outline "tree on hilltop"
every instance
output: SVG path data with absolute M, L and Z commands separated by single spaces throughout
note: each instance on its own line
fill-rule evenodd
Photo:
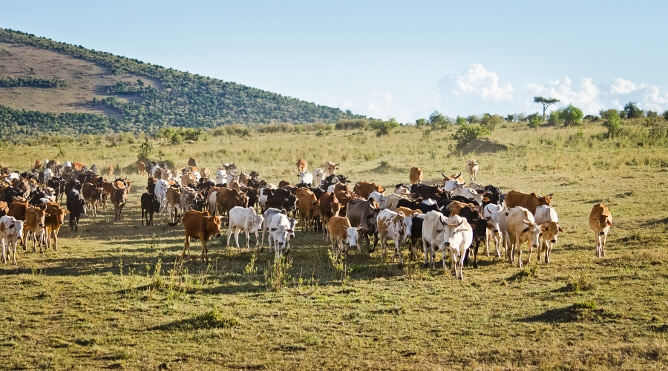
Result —
M 559 99 L 553 98 L 545 98 L 540 96 L 536 96 L 535 98 L 534 96 L 534 103 L 538 103 L 542 104 L 543 108 L 543 119 L 545 119 L 546 109 L 551 105 L 560 101 Z

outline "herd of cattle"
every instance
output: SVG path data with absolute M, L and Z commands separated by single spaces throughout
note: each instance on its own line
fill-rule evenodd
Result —
M 208 261 L 207 242 L 214 236 L 219 236 L 224 222 L 228 225 L 227 247 L 234 231 L 236 245 L 239 249 L 239 232 L 246 231 L 246 249 L 250 249 L 250 233 L 255 235 L 257 249 L 262 251 L 266 233 L 269 248 L 277 258 L 290 252 L 290 240 L 294 237 L 298 219 L 303 231 L 321 231 L 324 240 L 332 243 L 332 252 L 337 258 L 353 249 L 361 251 L 364 244 L 372 254 L 380 241 L 381 259 L 385 258 L 388 241 L 395 242 L 391 260 L 403 264 L 402 245 L 407 244 L 410 259 L 416 259 L 418 241 L 422 241 L 425 266 L 434 266 L 435 252 L 441 250 L 444 270 L 449 255 L 452 273 L 462 280 L 462 268 L 469 256 L 477 268 L 478 247 L 482 243 L 488 256 L 491 244 L 500 259 L 503 246 L 507 260 L 522 266 L 522 244 L 529 244 L 529 262 L 534 248 L 549 263 L 551 248 L 561 231 L 557 212 L 551 205 L 552 197 L 514 191 L 503 194 L 497 187 L 475 183 L 479 164 L 473 159 L 465 166 L 471 180 L 467 184 L 460 174 L 446 176 L 436 185 L 422 184 L 423 174 L 419 167 L 410 168 L 410 184 L 398 184 L 390 195 L 376 183 L 359 181 L 352 188 L 346 176 L 336 174 L 340 165 L 329 162 L 312 173 L 307 171 L 308 164 L 302 159 L 297 160 L 298 184 L 282 181 L 276 186 L 261 179 L 258 172 L 241 173 L 235 164 L 223 163 L 212 178 L 208 168 L 197 168 L 195 158 L 190 158 L 187 167 L 171 170 L 165 164 L 137 162 L 139 174 L 148 173 L 147 191 L 141 195 L 142 225 L 152 225 L 154 213 L 163 216 L 167 224 L 176 225 L 180 220 L 185 231 L 183 258 L 187 250 L 190 257 L 190 238 L 200 240 L 202 244 L 202 260 Z M 85 164 L 53 161 L 37 161 L 31 171 L 19 173 L 0 166 L 0 242 L 2 246 L 2 261 L 6 263 L 11 251 L 16 265 L 16 246 L 20 240 L 26 250 L 29 238 L 36 253 L 36 245 L 57 248 L 58 231 L 68 213 L 71 231 L 76 232 L 79 218 L 89 210 L 96 217 L 99 206 L 106 210 L 107 199 L 111 199 L 115 212 L 115 221 L 119 222 L 132 183 L 119 177 L 109 182 L 100 175 L 95 164 L 90 169 Z M 603 256 L 606 237 L 612 222 L 610 211 L 601 203 L 592 208 L 589 224 L 596 234 L 596 256 Z M 66 197 L 66 211 L 61 206 L 63 193 Z M 108 167 L 108 175 L 113 176 L 113 167 Z

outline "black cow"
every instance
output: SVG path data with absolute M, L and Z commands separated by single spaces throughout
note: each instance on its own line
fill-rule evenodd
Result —
M 86 214 L 86 203 L 81 194 L 79 190 L 75 188 L 70 188 L 66 193 L 67 199 L 67 203 L 66 205 L 69 212 L 69 224 L 72 231 L 78 231 L 78 224 L 81 214 Z
M 141 197 L 142 221 L 142 225 L 148 226 L 153 225 L 153 214 L 160 211 L 160 203 L 155 194 L 149 193 L 143 193 Z M 146 224 L 143 223 L 146 222 Z
M 445 192 L 441 190 L 438 186 L 430 186 L 420 183 L 416 183 L 411 186 L 410 193 L 413 198 L 432 199 L 436 200 L 440 199 L 444 196 Z
M 361 237 L 365 237 L 369 248 L 369 252 L 372 253 L 377 245 L 378 241 L 377 221 L 376 218 L 381 210 L 374 207 L 370 201 L 362 199 L 354 199 L 347 204 L 346 216 L 349 220 L 352 227 L 360 227 L 359 234 Z M 374 235 L 374 244 L 372 249 L 370 242 L 369 235 Z
M 408 200 L 409 199 L 400 199 L 397 204 L 397 207 L 406 207 L 414 210 L 418 209 L 421 213 L 425 214 L 429 211 L 437 211 L 441 212 L 441 209 L 438 204 L 429 204 L 421 202 Z
M 269 208 L 275 208 L 283 210 L 288 214 L 296 209 L 296 197 L 290 191 L 283 189 L 272 190 L 272 195 L 268 196 L 266 206 Z
M 66 185 L 67 183 L 63 178 L 55 176 L 48 180 L 47 186 L 53 189 L 54 191 L 54 196 L 58 199 L 60 195 L 60 201 L 58 202 L 62 203 L 62 198 L 66 191 Z
M 418 241 L 422 239 L 422 229 L 425 217 L 424 213 L 412 217 L 411 236 L 409 240 L 407 241 L 410 253 L 409 258 L 411 260 L 417 260 L 416 248 Z

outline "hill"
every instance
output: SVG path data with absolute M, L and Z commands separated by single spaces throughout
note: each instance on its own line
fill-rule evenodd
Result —
M 364 118 L 359 115 L 242 85 L 153 65 L 140 61 L 51 40 L 8 29 L 0 29 L 0 133 L 4 138 L 48 134 L 105 134 L 115 132 L 154 132 L 162 127 L 211 128 L 229 124 L 288 123 L 299 124 L 315 122 L 331 123 L 343 119 Z

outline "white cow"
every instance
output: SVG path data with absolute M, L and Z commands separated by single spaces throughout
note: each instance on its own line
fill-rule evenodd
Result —
M 402 196 L 395 194 L 391 194 L 386 197 L 385 204 L 386 208 L 393 211 L 396 211 L 398 203 L 401 199 L 407 199 L 407 197 Z
M 499 205 L 490 203 L 490 204 L 484 206 L 482 212 L 482 216 L 488 223 L 488 227 L 486 232 L 485 251 L 486 255 L 489 256 L 489 243 L 493 238 L 498 257 L 501 258 L 500 250 L 500 246 L 503 236 L 499 225 L 500 217 L 501 213 L 503 212 L 503 208 Z
M 511 263 L 514 262 L 515 249 L 518 251 L 518 265 L 522 268 L 522 254 L 521 245 L 527 241 L 529 245 L 529 262 L 533 248 L 538 248 L 542 231 L 540 225 L 536 223 L 533 215 L 528 209 L 518 206 L 509 210 L 506 221 L 507 230 L 505 235 L 506 241 L 506 255 Z
M 320 168 L 316 168 L 314 172 L 315 180 L 315 185 L 316 187 L 320 187 L 321 186 L 323 181 L 324 181 L 325 176 L 325 172 L 321 169 Z
M 271 220 L 275 215 L 285 213 L 281 210 L 276 208 L 267 208 L 263 214 L 264 218 L 261 229 L 262 229 L 261 244 L 261 250 L 264 242 L 265 231 L 268 235 L 272 234 L 269 229 Z M 270 240 L 270 235 L 267 238 L 268 243 Z M 269 245 L 270 250 L 272 245 Z
M 227 246 L 228 248 L 233 228 L 235 231 L 235 240 L 237 248 L 240 248 L 238 239 L 240 231 L 244 229 L 246 236 L 246 249 L 249 250 L 250 233 L 254 233 L 256 238 L 256 246 L 259 251 L 260 245 L 260 241 L 258 237 L 258 231 L 261 229 L 264 219 L 262 215 L 257 215 L 252 207 L 247 208 L 236 206 L 229 211 L 229 226 L 227 240 Z
M 453 197 L 457 196 L 461 196 L 473 201 L 475 201 L 478 205 L 482 205 L 484 201 L 489 201 L 489 199 L 483 196 L 487 193 L 485 192 L 481 194 L 471 188 L 467 188 L 462 185 L 460 185 L 452 192 L 451 196 Z
M 392 239 L 395 245 L 395 249 L 392 258 L 393 263 L 397 254 L 399 257 L 399 264 L 403 265 L 403 257 L 400 249 L 401 245 L 406 239 L 411 237 L 412 220 L 413 220 L 411 216 L 406 217 L 403 213 L 398 213 L 385 209 L 377 215 L 377 227 L 380 241 L 381 251 L 381 259 L 384 259 L 387 240 Z
M 313 183 L 313 174 L 310 172 L 303 172 L 298 174 L 299 180 L 298 184 L 299 183 L 305 183 L 309 185 L 310 187 Z
M 11 216 L 2 216 L 0 219 L 0 244 L 2 248 L 2 261 L 5 265 L 9 257 L 9 253 L 13 252 L 13 264 L 17 265 L 16 256 L 16 252 L 17 242 L 23 239 L 23 227 L 24 221 L 18 220 Z
M 384 194 L 377 191 L 374 191 L 369 194 L 368 200 L 373 202 L 375 204 L 376 208 L 382 209 L 386 209 L 387 207 L 387 198 Z
M 208 210 L 211 215 L 216 215 L 216 204 L 217 190 L 213 190 L 209 195 L 207 201 L 208 206 Z
M 430 211 L 425 214 L 425 218 L 423 223 L 422 234 L 423 245 L 425 260 L 425 267 L 434 266 L 435 252 L 436 245 L 440 249 L 444 249 L 444 232 L 446 224 L 446 217 L 441 213 L 437 211 Z
M 559 220 L 557 212 L 552 206 L 545 205 L 541 205 L 536 207 L 535 219 L 536 223 L 540 225 L 544 230 L 541 236 L 540 248 L 538 252 L 538 261 L 540 261 L 540 256 L 543 251 L 545 252 L 545 262 L 549 264 L 549 259 L 553 244 L 557 242 L 557 235 L 559 232 L 563 233 L 563 229 L 559 225 Z
M 160 212 L 164 215 L 166 212 L 166 195 L 167 191 L 170 187 L 169 183 L 163 179 L 158 179 L 155 184 L 154 194 L 155 194 L 157 198 L 160 203 Z
M 282 253 L 289 253 L 290 247 L 290 238 L 294 236 L 294 231 L 297 220 L 288 218 L 286 214 L 275 214 L 269 222 L 269 247 L 272 248 L 272 238 L 274 247 L 276 260 L 280 259 Z
M 471 245 L 473 240 L 473 230 L 470 224 L 463 218 L 457 215 L 455 215 L 446 219 L 446 223 L 444 237 L 444 245 L 451 254 L 451 272 L 453 276 L 457 276 L 459 280 L 463 279 L 463 265 L 468 249 Z M 443 249 L 443 255 L 442 257 L 444 270 L 446 268 L 445 261 L 446 249 Z M 459 266 L 459 271 L 457 271 L 457 266 Z

